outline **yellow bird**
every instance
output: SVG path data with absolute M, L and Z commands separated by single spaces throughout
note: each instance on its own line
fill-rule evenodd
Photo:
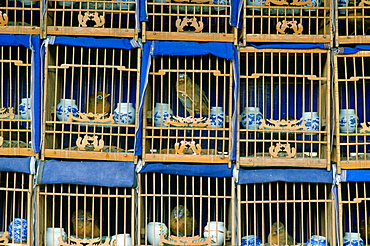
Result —
M 197 83 L 193 83 L 191 79 L 188 75 L 184 73 L 179 73 L 178 80 L 176 85 L 177 93 L 178 97 L 183 105 L 191 116 L 194 116 L 195 114 L 204 115 L 208 115 L 209 107 L 209 101 L 204 91 L 200 87 Z
M 108 97 L 111 95 L 106 93 L 102 91 L 98 91 L 98 92 L 92 95 L 90 95 L 89 99 L 88 108 L 89 112 L 91 112 L 95 114 L 100 114 L 107 113 L 108 116 L 111 110 L 111 105 L 107 98 Z
M 281 222 L 278 223 L 276 222 L 271 226 L 271 230 L 269 235 L 268 236 L 268 244 L 271 245 L 295 245 L 295 243 L 293 237 L 287 233 L 286 232 L 284 224 Z
M 100 232 L 98 220 L 96 218 L 92 219 L 92 214 L 90 211 L 86 211 L 86 215 L 83 209 L 79 209 L 78 212 L 78 216 L 76 219 L 76 211 L 73 212 L 71 221 L 73 226 L 73 231 L 76 236 L 76 237 L 83 238 L 95 238 L 100 236 Z

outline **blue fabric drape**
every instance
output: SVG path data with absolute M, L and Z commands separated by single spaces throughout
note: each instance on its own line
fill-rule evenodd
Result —
M 247 46 L 249 45 L 254 47 L 258 49 L 267 49 L 271 48 L 282 49 L 312 49 L 314 48 L 329 49 L 329 44 L 320 43 L 318 44 L 310 44 L 292 43 L 287 43 L 269 44 L 256 44 L 248 43 Z
M 212 43 L 211 42 L 205 43 L 191 42 L 181 41 L 175 42 L 177 41 L 154 41 L 153 56 L 162 55 L 180 56 L 203 55 L 211 54 L 218 57 L 224 58 L 228 60 L 232 60 L 234 58 L 233 53 L 235 46 L 231 43 L 220 43 L 216 42 Z
M 147 173 L 151 172 L 158 173 L 178 175 L 196 176 L 205 177 L 233 177 L 233 168 L 229 168 L 227 164 L 176 164 L 170 163 L 172 164 L 156 163 L 146 163 L 138 173 Z
M 55 38 L 54 36 L 51 44 L 68 45 L 84 47 L 107 48 L 130 49 L 136 48 L 138 46 L 135 46 L 135 41 L 125 38 L 106 38 L 84 37 L 76 37 L 60 36 L 56 36 Z
M 93 185 L 109 187 L 133 187 L 135 183 L 135 177 L 134 162 L 102 162 L 84 161 L 85 162 L 70 161 L 48 160 L 41 164 L 38 172 L 39 178 L 39 183 L 44 184 L 59 184 L 63 183 L 83 185 Z
M 32 112 L 31 119 L 32 123 L 31 125 L 32 133 L 31 138 L 32 144 L 32 148 L 34 152 L 39 153 L 41 149 L 41 125 L 42 121 L 41 110 L 42 101 L 41 80 L 41 74 L 43 73 L 41 65 L 40 46 L 41 46 L 40 35 L 14 35 L 0 34 L 0 45 L 9 46 L 22 46 L 32 50 L 32 57 L 31 80 L 31 98 Z
M 333 174 L 331 170 L 330 172 L 325 169 L 248 169 L 240 168 L 238 175 L 238 184 L 258 183 L 279 182 L 277 181 L 288 182 L 299 182 L 322 183 L 333 183 Z
M 34 173 L 34 168 L 31 168 L 34 164 L 32 160 L 34 158 L 30 157 L 0 157 L 0 171 L 11 172 L 18 172 L 30 174 Z
M 151 42 L 144 43 L 142 62 L 141 68 L 140 87 L 139 118 L 138 116 L 139 124 L 141 125 L 143 118 L 143 107 L 148 81 L 149 71 L 152 57 L 160 55 L 180 56 L 203 55 L 210 54 L 233 61 L 233 79 L 234 79 L 233 83 L 234 93 L 233 98 L 232 121 L 232 130 L 233 128 L 232 138 L 230 160 L 236 160 L 236 143 L 237 135 L 236 131 L 238 122 L 237 121 L 237 116 L 236 107 L 238 96 L 239 79 L 238 60 L 238 53 L 235 46 L 230 43 L 209 43 L 187 42 L 165 41 L 155 41 Z M 136 134 L 135 155 L 142 155 L 142 129 L 137 129 Z
M 358 52 L 362 50 L 370 50 L 370 45 L 357 45 L 354 47 L 339 47 L 337 51 L 337 53 L 342 54 L 353 54 Z
M 346 182 L 365 181 L 370 181 L 370 170 L 342 170 L 341 176 L 341 180 L 342 182 Z
M 151 54 L 152 42 L 148 42 L 143 45 L 142 58 L 141 66 L 140 83 L 140 96 L 138 118 L 138 126 L 142 126 L 143 118 L 143 113 L 144 101 L 147 87 L 149 71 L 151 63 Z M 135 150 L 134 155 L 142 155 L 142 127 L 138 127 L 136 130 L 135 135 Z

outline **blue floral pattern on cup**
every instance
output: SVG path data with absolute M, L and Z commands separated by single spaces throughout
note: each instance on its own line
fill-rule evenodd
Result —
M 213 0 L 213 3 L 217 5 L 219 4 L 220 5 L 227 5 L 228 3 L 228 1 L 226 0 Z M 213 7 L 214 12 L 215 11 L 219 10 L 221 11 L 225 10 L 225 7 Z
M 116 112 L 114 112 L 114 117 L 113 117 L 116 123 L 117 122 L 119 124 L 132 124 L 133 122 L 133 114 L 132 112 L 124 113 L 121 112 L 118 116 L 118 113 Z
M 262 241 L 257 237 L 253 235 L 250 235 L 242 237 L 241 245 L 244 246 L 258 246 L 262 244 Z
M 169 116 L 170 118 L 170 114 L 167 112 L 163 112 L 161 116 L 160 112 L 155 112 L 154 117 L 155 125 L 158 126 L 164 126 L 164 124 L 166 121 Z M 162 123 L 161 121 L 162 118 Z
M 312 246 L 330 246 L 330 244 L 329 244 L 324 236 L 316 235 L 314 235 L 305 243 L 308 244 L 310 243 Z
M 11 222 L 8 227 L 9 236 L 11 237 L 14 242 L 27 242 L 27 234 L 28 230 L 27 219 L 17 218 L 15 218 L 14 221 Z
M 348 119 L 346 116 L 341 117 L 339 123 L 341 128 L 342 128 L 346 129 L 348 126 L 348 129 L 351 129 L 356 127 L 357 119 L 357 117 L 353 115 L 348 115 Z
M 61 105 L 57 108 L 56 112 L 57 110 L 57 115 L 60 115 L 58 116 L 63 117 L 63 112 L 64 114 L 65 119 L 68 119 L 70 117 L 68 113 L 70 113 L 71 112 L 74 117 L 77 117 L 78 108 L 73 107 L 71 106 L 67 106 L 63 108 L 63 105 Z
M 345 237 L 343 240 L 343 246 L 363 246 L 363 241 L 360 237 L 359 240 L 357 239 L 353 239 L 353 237 L 350 241 L 350 239 Z
M 224 118 L 224 114 L 222 108 L 223 107 L 213 107 L 211 108 L 210 117 L 211 121 L 210 123 L 212 128 L 222 128 L 223 126 Z

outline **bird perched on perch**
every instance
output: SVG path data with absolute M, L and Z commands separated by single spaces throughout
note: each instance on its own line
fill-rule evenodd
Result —
M 72 221 L 73 231 L 76 236 L 77 237 L 84 238 L 88 238 L 99 237 L 100 233 L 99 224 L 95 218 L 93 220 L 92 214 L 90 211 L 86 211 L 86 213 L 85 214 L 83 209 L 79 209 L 78 212 L 78 216 L 76 219 L 76 211 L 73 212 L 72 217 Z
M 270 233 L 268 237 L 268 244 L 273 245 L 295 245 L 295 243 L 292 237 L 292 236 L 287 233 L 286 232 L 284 224 L 281 222 L 277 223 L 276 221 L 271 227 Z
M 196 222 L 189 211 L 186 207 L 182 205 L 178 205 L 171 211 L 170 220 L 170 230 L 176 235 L 181 237 L 184 236 L 189 236 L 193 234 L 193 230 L 196 226 Z
M 94 94 L 89 96 L 89 100 L 88 107 L 89 112 L 91 112 L 95 114 L 109 114 L 110 112 L 111 105 L 107 98 L 108 97 L 111 95 L 106 93 L 102 91 L 98 91 L 98 92 Z
M 360 233 L 362 240 L 363 238 L 364 242 L 367 236 L 367 239 L 370 239 L 370 215 L 367 220 L 367 225 L 365 224 L 365 220 L 360 221 L 359 228 Z
M 191 79 L 188 75 L 184 73 L 179 73 L 178 80 L 176 86 L 178 96 L 181 102 L 186 109 L 190 115 L 194 116 L 196 114 L 207 115 L 209 108 L 209 101 L 204 91 L 200 87 L 197 83 L 193 83 Z

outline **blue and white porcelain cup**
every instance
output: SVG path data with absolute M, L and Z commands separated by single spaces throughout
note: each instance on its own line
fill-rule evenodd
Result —
M 20 117 L 23 119 L 30 119 L 31 117 L 31 98 L 22 98 L 21 100 L 21 104 L 19 105 L 19 109 Z
M 313 246 L 329 246 L 331 245 L 327 242 L 326 237 L 318 235 L 312 235 L 310 239 L 305 243 L 307 244 L 311 244 Z
M 262 242 L 259 238 L 254 235 L 250 235 L 242 237 L 241 245 L 244 246 L 258 246 L 262 244 Z
M 340 109 L 339 120 L 340 128 L 340 132 L 345 133 L 353 133 L 356 131 L 357 121 L 358 123 L 358 118 L 356 114 L 354 109 Z
M 10 237 L 11 237 L 12 241 L 20 243 L 21 242 L 27 242 L 28 224 L 28 223 L 27 219 L 17 218 L 16 218 L 9 224 L 8 228 L 8 232 Z
M 224 119 L 224 115 L 223 108 L 221 107 L 211 107 L 210 113 L 211 125 L 212 128 L 221 128 L 223 127 Z
M 167 120 L 168 117 L 172 117 L 170 116 L 173 115 L 173 112 L 168 103 L 156 103 L 155 107 L 153 111 L 153 116 L 154 126 L 158 127 L 162 127 Z
M 323 2 L 323 0 L 311 0 L 312 4 L 312 6 L 309 6 L 309 4 L 305 5 L 302 5 L 302 7 L 307 7 L 303 10 L 307 12 L 311 11 L 315 11 L 318 9 L 314 9 L 311 7 L 318 7 L 322 6 Z
M 114 119 L 117 124 L 134 124 L 135 122 L 135 110 L 132 103 L 117 103 L 117 107 L 114 111 Z
M 213 4 L 218 5 L 227 5 L 228 3 L 228 1 L 226 0 L 213 0 Z M 225 7 L 213 7 L 213 11 L 219 11 L 217 10 L 221 11 L 224 11 L 225 9 Z
M 318 115 L 318 112 L 303 112 L 302 118 L 301 118 L 299 123 L 297 124 L 301 125 L 303 120 L 305 122 L 306 131 L 319 131 L 320 129 L 320 119 Z M 317 134 L 315 133 L 307 133 L 305 134 L 312 135 Z
M 360 238 L 360 233 L 357 233 L 345 232 L 345 234 L 343 238 L 343 246 L 363 246 L 364 243 L 361 237 Z
M 242 112 L 241 117 L 241 123 L 244 128 L 250 129 L 254 129 L 254 130 L 258 129 L 261 124 L 262 124 L 261 119 L 263 119 L 263 116 L 258 107 L 246 107 L 244 111 Z

